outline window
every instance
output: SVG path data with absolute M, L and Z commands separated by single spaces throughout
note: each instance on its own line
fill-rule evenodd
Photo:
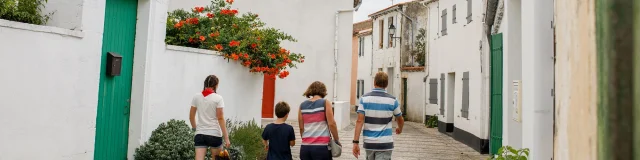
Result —
M 437 88 L 438 82 L 437 78 L 433 78 L 429 80 L 429 103 L 433 104 L 437 104 Z
M 442 12 L 441 18 L 442 20 L 442 26 L 441 35 L 443 36 L 447 35 L 447 13 L 445 8 Z
M 357 98 L 359 99 L 364 93 L 364 80 L 359 79 L 358 81 L 357 79 Z
M 379 48 L 381 49 L 383 48 L 384 32 L 384 19 L 383 19 L 379 21 L 379 39 L 378 37 L 379 43 Z
M 388 39 L 388 44 L 387 48 L 393 47 L 393 39 L 394 38 L 390 37 Z M 388 28 L 392 25 L 394 25 L 394 17 L 389 17 L 388 20 L 389 26 L 386 28 Z M 390 32 L 389 35 L 391 34 Z M 398 27 L 397 25 L 396 27 Z M 395 33 L 394 34 L 395 36 Z
M 472 0 L 467 0 L 467 23 L 470 23 L 472 20 Z
M 456 5 L 453 5 L 452 12 L 452 22 L 453 24 L 457 23 L 456 18 L 457 18 L 456 14 L 457 10 L 456 12 L 457 8 L 456 10 Z
M 461 111 L 463 119 L 464 118 L 469 118 L 469 72 L 463 72 L 463 79 L 462 77 L 463 82 L 462 101 L 462 107 Z

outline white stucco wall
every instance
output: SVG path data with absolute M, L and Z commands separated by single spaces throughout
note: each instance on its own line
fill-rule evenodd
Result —
M 452 111 L 454 117 L 439 115 L 439 120 L 448 123 L 453 123 L 456 128 L 464 130 L 482 139 L 488 139 L 488 129 L 489 125 L 488 108 L 482 88 L 485 77 L 481 72 L 481 59 L 485 58 L 482 54 L 481 49 L 482 39 L 484 35 L 482 18 L 483 20 L 484 3 L 481 1 L 473 1 L 472 14 L 473 18 L 471 23 L 467 23 L 466 17 L 467 13 L 466 4 L 467 0 L 452 0 L 448 1 L 440 1 L 429 4 L 429 38 L 430 42 L 429 47 L 429 78 L 438 78 L 438 108 L 443 97 L 441 94 L 441 87 L 440 74 L 445 72 L 445 77 L 448 78 L 448 73 L 455 73 L 455 84 L 454 107 L 453 111 L 445 107 L 445 115 L 449 115 Z M 463 72 L 469 72 L 469 117 L 464 119 L 461 115 L 462 99 L 462 82 Z M 442 23 L 441 14 L 443 9 L 447 9 L 447 35 L 441 36 Z M 455 4 L 457 8 L 457 23 L 453 24 L 451 19 L 452 13 L 452 6 Z M 448 91 L 445 91 L 445 104 L 447 107 L 449 102 L 447 98 Z M 450 81 L 446 78 L 445 83 Z M 430 104 L 428 108 L 432 108 Z
M 150 102 L 147 123 L 147 140 L 149 135 L 158 125 L 171 119 L 175 119 L 184 120 L 188 122 L 189 110 L 193 96 L 201 92 L 203 87 L 203 82 L 207 75 L 214 74 L 219 78 L 220 82 L 217 93 L 223 96 L 225 103 L 225 118 L 244 121 L 252 120 L 256 120 L 257 124 L 261 122 L 261 113 L 262 83 L 263 77 L 259 74 L 250 73 L 248 69 L 233 61 L 228 63 L 223 57 L 212 51 L 173 46 L 167 46 L 168 50 L 153 55 L 149 96 Z
M 373 47 L 372 35 L 365 35 L 367 36 L 363 36 L 364 40 L 364 47 L 363 52 L 364 50 L 364 55 L 358 57 L 358 62 L 357 79 L 364 80 L 364 93 L 367 93 L 371 91 L 373 87 L 373 78 L 377 72 L 377 70 L 375 71 L 371 69 L 373 69 L 372 65 L 373 61 L 372 60 L 373 56 L 372 45 Z
M 387 89 L 388 92 L 397 98 L 400 97 L 400 85 L 401 81 L 400 74 L 401 74 L 400 67 L 400 47 L 398 39 L 393 42 L 393 46 L 389 47 L 388 39 L 389 39 L 388 26 L 389 28 L 389 17 L 393 17 L 394 22 L 392 23 L 397 27 L 394 37 L 397 37 L 402 31 L 400 26 L 402 26 L 401 22 L 399 19 L 401 15 L 397 12 L 391 12 L 386 14 L 381 15 L 373 20 L 373 39 L 373 57 L 372 72 L 375 73 L 381 68 L 383 72 L 389 74 L 389 68 L 393 68 L 393 75 L 389 75 L 389 82 Z M 379 47 L 380 34 L 380 20 L 384 20 L 383 37 L 382 36 L 383 44 L 382 48 Z
M 405 112 L 409 121 L 418 122 L 423 123 L 425 116 L 425 101 L 424 97 L 426 84 L 422 81 L 425 75 L 424 72 L 403 72 L 402 75 L 403 78 L 407 78 L 407 98 L 406 103 L 407 101 L 406 111 L 403 107 L 403 112 Z
M 232 8 L 238 8 L 239 12 L 256 12 L 267 26 L 277 28 L 297 39 L 299 41 L 283 43 L 283 47 L 297 53 L 301 53 L 306 56 L 305 63 L 298 65 L 297 69 L 290 70 L 290 75 L 285 79 L 277 79 L 276 84 L 276 92 L 275 101 L 286 101 L 291 105 L 292 113 L 298 112 L 299 104 L 306 99 L 301 95 L 313 81 L 321 81 L 327 86 L 328 92 L 327 99 L 332 100 L 333 96 L 334 51 L 335 17 L 338 10 L 353 9 L 353 1 L 336 0 L 320 1 L 283 0 L 278 2 L 258 0 L 245 0 L 243 1 L 235 1 Z M 338 70 L 337 101 L 348 101 L 350 97 L 350 86 L 352 43 L 351 45 L 353 17 L 353 12 L 343 12 L 339 14 L 338 43 Z M 197 5 L 204 5 L 209 4 L 211 0 L 199 0 L 187 1 L 171 0 L 169 9 L 186 8 L 192 8 Z M 289 119 L 296 119 L 298 114 L 291 114 Z
M 82 30 L 82 21 L 83 7 L 86 0 L 51 0 L 46 3 L 43 9 L 43 14 L 51 14 L 49 20 L 46 25 L 58 27 L 75 30 Z M 99 18 L 103 20 L 103 17 Z
M 513 94 L 514 88 L 512 82 L 515 80 L 522 80 L 522 47 L 521 10 L 521 4 L 520 0 L 504 0 L 504 16 L 501 23 L 499 32 L 503 34 L 503 98 L 502 102 L 503 106 L 503 131 L 502 144 L 518 148 L 522 148 L 522 121 L 519 122 L 514 120 L 514 115 L 515 107 L 512 102 L 514 97 Z
M 0 114 L 0 124 L 4 124 L 0 134 L 0 159 L 15 160 L 40 159 L 57 159 L 84 160 L 93 158 L 99 80 L 104 11 L 105 1 L 86 1 L 84 6 L 80 6 L 86 16 L 81 22 L 84 27 L 83 31 L 71 31 L 67 29 L 45 26 L 37 26 L 0 20 L 0 66 L 0 98 L 0 105 L 4 108 Z
M 553 28 L 550 27 L 553 20 L 554 3 L 550 1 L 521 1 L 522 31 L 522 92 L 523 96 L 522 101 L 523 120 L 522 125 L 523 148 L 528 148 L 531 150 L 530 155 L 530 159 L 549 159 L 553 157 L 553 104 L 554 70 L 554 40 Z

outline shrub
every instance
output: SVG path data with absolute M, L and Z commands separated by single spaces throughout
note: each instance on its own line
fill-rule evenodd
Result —
M 209 6 L 199 7 L 195 7 L 191 11 L 187 11 L 180 9 L 168 13 L 166 36 L 165 42 L 170 45 L 174 45 L 205 49 L 215 50 L 223 54 L 226 60 L 237 62 L 250 69 L 250 72 L 266 74 L 273 78 L 277 76 L 284 79 L 289 73 L 286 69 L 296 67 L 296 63 L 300 63 L 304 62 L 304 58 L 301 54 L 293 53 L 279 46 L 282 41 L 296 41 L 293 37 L 277 29 L 264 27 L 265 23 L 261 22 L 257 14 L 247 13 L 239 16 L 237 10 L 230 7 L 234 0 L 213 0 Z
M 243 122 L 237 121 L 232 121 L 227 118 L 227 126 L 229 130 L 230 140 L 232 144 L 238 146 L 243 152 L 242 156 L 246 159 L 257 159 L 261 160 L 266 159 L 266 153 L 264 144 L 262 143 L 262 139 L 261 135 L 264 129 L 254 121 Z
M 492 156 L 493 157 L 487 158 L 490 160 L 492 159 L 497 160 L 527 160 L 528 158 L 529 153 L 529 149 L 527 148 L 517 150 L 510 146 L 503 146 L 498 150 L 497 154 Z
M 41 14 L 42 10 L 47 2 L 47 0 L 0 0 L 0 19 L 4 19 L 12 21 L 41 25 L 45 24 L 53 13 L 47 14 Z
M 160 124 L 152 133 L 150 139 L 143 145 L 136 149 L 134 156 L 135 160 L 179 160 L 194 159 L 194 144 L 193 140 L 194 134 L 189 126 L 184 122 L 186 121 L 172 119 L 169 122 Z
M 434 114 L 434 115 L 429 118 L 425 123 L 425 124 L 428 128 L 432 128 L 437 127 L 438 123 L 438 119 L 437 115 Z

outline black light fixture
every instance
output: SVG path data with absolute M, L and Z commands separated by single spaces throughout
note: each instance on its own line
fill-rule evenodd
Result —
M 388 29 L 389 29 L 389 34 L 390 38 L 393 38 L 391 39 L 395 38 L 399 38 L 401 37 L 396 37 L 392 36 L 394 35 L 396 31 L 396 27 L 392 24 L 391 23 Z

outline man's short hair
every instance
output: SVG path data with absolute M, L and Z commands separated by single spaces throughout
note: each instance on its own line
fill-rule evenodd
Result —
M 387 88 L 388 84 L 388 75 L 386 73 L 382 72 L 378 72 L 375 76 L 374 81 L 374 85 L 378 87 Z
M 290 107 L 289 107 L 288 103 L 284 102 L 280 102 L 276 104 L 275 113 L 278 118 L 282 118 L 286 116 L 290 111 Z

